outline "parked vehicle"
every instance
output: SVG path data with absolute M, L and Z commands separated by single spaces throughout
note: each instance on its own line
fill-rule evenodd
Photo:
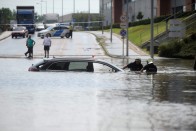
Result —
M 13 38 L 16 37 L 14 38 L 20 37 L 24 37 L 22 38 L 28 37 L 28 29 L 27 31 L 26 27 L 22 26 L 17 26 L 19 27 L 14 27 L 13 30 L 11 34 L 12 38 Z
M 69 38 L 70 34 L 69 33 L 69 28 L 66 26 L 56 26 L 52 27 L 49 27 L 46 29 L 38 32 L 38 37 L 45 38 L 43 37 L 47 34 L 49 34 L 50 37 L 59 37 L 64 38 L 65 37 Z
M 31 71 L 38 71 L 55 72 L 64 72 L 69 71 L 86 72 L 107 72 L 105 73 L 112 72 L 122 72 L 124 71 L 120 68 L 114 65 L 102 60 L 99 60 L 91 58 L 55 58 L 51 59 L 45 59 L 40 62 L 36 64 L 31 66 L 28 70 Z
M 26 26 L 27 29 L 29 33 L 34 34 L 35 32 L 35 28 L 34 23 L 35 25 L 34 21 L 35 23 L 34 14 L 34 6 L 17 6 L 17 15 L 16 13 L 17 20 L 17 24 L 19 25 Z
M 44 24 L 39 23 L 37 24 L 36 25 L 36 31 L 40 31 L 45 29 Z

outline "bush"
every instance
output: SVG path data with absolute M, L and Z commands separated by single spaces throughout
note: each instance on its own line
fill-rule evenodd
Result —
M 190 35 L 189 37 L 185 38 L 181 41 L 172 41 L 166 44 L 163 44 L 159 46 L 159 56 L 163 57 L 178 58 L 194 58 L 196 54 L 196 45 L 195 34 Z
M 183 45 L 180 52 L 177 54 L 175 55 L 181 58 L 190 58 L 191 59 L 195 57 L 196 53 L 196 42 L 191 42 L 193 43 L 185 44 Z

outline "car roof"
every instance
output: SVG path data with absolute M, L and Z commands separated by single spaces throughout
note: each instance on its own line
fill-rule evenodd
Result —
M 91 57 L 87 58 L 81 57 L 70 57 L 68 58 L 53 58 L 49 59 L 51 58 L 47 59 L 49 58 L 44 59 L 44 61 L 96 61 L 98 60 Z

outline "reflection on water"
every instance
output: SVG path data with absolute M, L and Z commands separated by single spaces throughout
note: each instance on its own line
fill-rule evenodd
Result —
M 128 71 L 125 73 L 91 73 L 53 72 L 49 73 L 45 72 L 28 72 L 27 70 L 30 65 L 40 60 L 5 59 L 0 59 L 0 118 L 0 130 L 5 131 L 62 131 L 66 130 L 71 131 L 119 131 L 142 130 L 153 131 L 157 130 L 161 131 L 170 130 L 182 131 L 187 130 L 196 130 L 196 87 L 195 89 L 196 81 L 195 82 L 196 74 L 192 69 L 191 61 L 175 60 L 157 60 L 156 63 L 158 67 L 158 73 L 154 75 L 138 74 Z M 105 60 L 114 63 L 121 67 L 128 61 L 112 59 Z M 141 63 L 145 64 L 145 60 Z

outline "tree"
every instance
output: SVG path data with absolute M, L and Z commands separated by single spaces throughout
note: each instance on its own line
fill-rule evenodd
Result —
M 9 29 L 9 25 L 10 21 L 13 17 L 12 11 L 8 8 L 4 8 L 0 9 L 0 25 L 1 23 L 0 28 L 4 31 L 6 30 Z
M 142 12 L 138 12 L 137 18 L 138 20 L 142 20 L 143 16 Z

